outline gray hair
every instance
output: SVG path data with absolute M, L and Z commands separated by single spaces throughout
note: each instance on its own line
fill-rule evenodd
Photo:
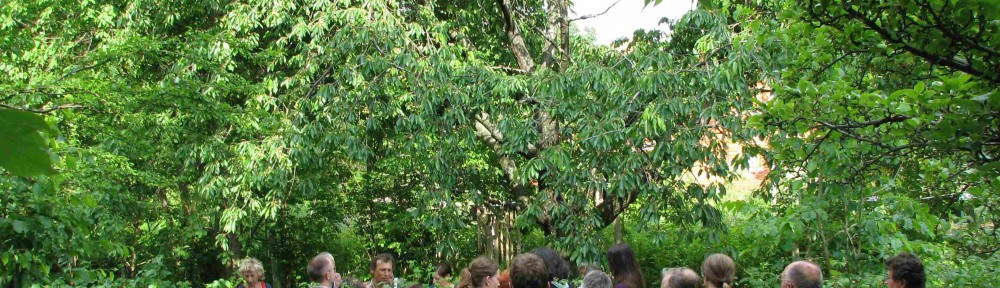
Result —
M 609 275 L 601 271 L 592 271 L 587 273 L 583 279 L 583 283 L 580 288 L 612 288 L 612 281 Z

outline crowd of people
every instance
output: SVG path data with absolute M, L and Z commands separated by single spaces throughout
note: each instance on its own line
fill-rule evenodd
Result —
M 508 268 L 502 271 L 496 261 L 486 257 L 477 257 L 461 270 L 457 283 L 453 283 L 452 267 L 445 263 L 437 265 L 430 288 L 643 288 L 646 283 L 634 252 L 628 244 L 620 243 L 612 246 L 607 253 L 608 273 L 595 265 L 579 265 L 579 271 L 582 281 L 570 281 L 570 264 L 557 252 L 548 248 L 540 248 L 515 256 Z M 313 258 L 306 266 L 306 271 L 313 288 L 423 288 L 423 284 L 406 284 L 393 276 L 394 257 L 386 253 L 375 255 L 369 266 L 371 281 L 362 281 L 353 277 L 342 278 L 336 271 L 336 263 L 331 253 L 323 252 Z M 701 275 L 696 271 L 686 267 L 664 268 L 661 273 L 660 288 L 723 288 L 734 287 L 736 265 L 732 258 L 724 254 L 716 253 L 705 258 L 701 266 Z M 912 254 L 904 253 L 887 259 L 885 285 L 890 288 L 925 288 L 924 268 L 920 260 Z M 789 263 L 779 276 L 781 288 L 818 288 L 823 286 L 823 275 L 821 267 L 815 263 L 803 260 Z M 264 271 L 260 261 L 251 258 L 241 261 L 238 273 L 245 282 L 240 288 L 271 288 L 263 281 Z M 582 284 L 577 287 L 574 282 Z

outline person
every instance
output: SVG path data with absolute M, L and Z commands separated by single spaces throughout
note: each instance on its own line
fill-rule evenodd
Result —
M 703 261 L 702 266 L 703 286 L 707 288 L 727 288 L 733 285 L 735 270 L 735 264 L 729 256 L 723 254 L 717 253 L 709 256 Z
M 924 272 L 924 268 L 919 258 L 912 254 L 904 252 L 900 254 L 889 258 L 886 263 L 887 267 L 887 277 L 884 283 L 890 288 L 924 288 L 926 279 Z
M 605 273 L 598 270 L 587 272 L 587 274 L 583 277 L 583 282 L 580 288 L 612 288 L 612 281 L 610 277 Z
M 344 278 L 341 284 L 342 285 L 338 287 L 345 288 L 365 288 L 365 286 L 364 282 L 357 278 L 352 276 L 349 276 Z
M 517 288 L 547 288 L 549 284 L 547 280 L 548 274 L 543 260 L 537 255 L 530 253 L 524 253 L 515 257 L 512 262 L 510 275 L 511 279 L 511 286 Z
M 460 282 L 457 288 L 497 288 L 500 286 L 499 279 L 499 270 L 496 262 L 486 257 L 480 256 L 473 260 L 468 267 L 462 270 Z
M 449 281 L 451 281 L 452 267 L 448 263 L 442 262 L 437 266 L 433 275 L 432 274 L 434 287 L 439 288 L 453 288 L 455 285 Z
M 510 268 L 506 269 L 502 272 L 501 273 L 499 277 L 500 288 L 512 288 L 511 283 L 510 272 Z
M 595 264 L 591 263 L 586 263 L 578 266 L 578 274 L 582 276 L 584 276 L 593 271 L 601 271 L 601 268 Z
M 271 288 L 271 286 L 263 281 L 264 275 L 264 270 L 261 262 L 254 258 L 246 258 L 241 261 L 239 265 L 238 272 L 241 277 L 244 281 L 244 284 L 237 287 L 241 288 Z
M 573 288 L 572 282 L 568 282 L 570 270 L 568 262 L 557 252 L 547 247 L 542 247 L 532 250 L 531 253 L 539 256 L 543 261 L 547 269 L 548 281 L 553 283 L 553 287 L 566 287 Z M 560 283 L 560 285 L 555 285 L 556 283 Z
M 664 269 L 661 281 L 661 288 L 695 288 L 699 286 L 700 278 L 694 270 L 686 268 L 670 268 L 668 269 Z
M 637 288 L 644 287 L 644 283 L 643 276 L 636 259 L 634 252 L 628 244 L 624 243 L 618 243 L 609 248 L 607 255 L 609 267 L 615 284 L 614 288 Z
M 307 273 L 310 280 L 311 281 L 316 284 L 311 287 L 333 288 L 341 287 L 341 275 L 336 272 L 335 260 L 331 254 L 327 252 L 322 252 L 311 259 L 307 266 Z
M 393 264 L 394 260 L 392 255 L 387 253 L 376 254 L 369 266 L 369 270 L 372 275 L 372 280 L 366 283 L 366 288 L 382 288 L 386 286 L 396 288 L 393 273 Z
M 822 273 L 820 268 L 817 264 L 807 261 L 797 261 L 786 266 L 780 277 L 782 288 L 822 288 Z

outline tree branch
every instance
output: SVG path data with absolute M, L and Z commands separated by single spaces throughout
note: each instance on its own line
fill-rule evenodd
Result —
M 1000 77 L 994 75 L 990 75 L 983 71 L 976 69 L 969 61 L 959 60 L 952 58 L 942 57 L 925 50 L 920 49 L 909 44 L 898 38 L 884 27 L 880 26 L 875 20 L 867 17 L 857 10 L 847 5 L 843 9 L 853 18 L 860 21 L 867 27 L 875 31 L 886 41 L 892 44 L 898 45 L 903 49 L 934 64 L 940 64 L 953 69 L 967 73 L 994 83 L 1000 83 Z
M 71 104 L 59 105 L 51 107 L 39 109 L 33 109 L 21 108 L 5 104 L 0 103 L 0 107 L 4 107 L 6 108 L 29 112 L 41 114 L 46 114 L 57 110 L 81 108 L 91 110 L 94 110 L 90 108 L 82 105 L 76 104 Z
M 111 59 L 105 59 L 107 60 L 100 61 L 92 65 L 88 66 L 80 67 L 72 70 L 54 81 L 52 82 L 60 82 L 65 79 L 77 73 L 95 68 L 99 66 L 107 63 L 111 61 Z
M 577 18 L 571 19 L 570 18 L 569 22 L 589 19 L 601 16 L 607 13 L 612 8 L 622 1 L 620 0 L 619 0 L 607 7 L 603 12 L 594 14 L 585 15 Z
M 892 123 L 901 122 L 911 118 L 912 117 L 907 116 L 897 115 L 893 115 L 881 119 L 863 122 L 854 123 L 838 125 L 825 122 L 821 121 L 818 121 L 821 125 L 829 128 L 838 130 L 843 129 L 853 129 L 865 127 L 870 126 L 879 126 L 888 123 Z
M 514 19 L 510 8 L 507 4 L 507 0 L 496 0 L 504 18 L 505 30 L 510 41 L 509 44 L 512 51 L 521 69 L 522 70 L 530 72 L 534 71 L 534 62 L 527 47 L 520 30 L 517 25 L 516 21 Z

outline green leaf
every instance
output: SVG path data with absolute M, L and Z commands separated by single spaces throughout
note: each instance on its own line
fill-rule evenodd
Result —
M 53 173 L 51 157 L 42 132 L 52 132 L 42 116 L 32 113 L 10 109 L 0 109 L 0 152 L 0 166 L 15 175 L 24 176 L 50 175 Z
M 24 221 L 15 220 L 11 222 L 13 228 L 16 233 L 23 233 L 27 231 L 26 225 Z

